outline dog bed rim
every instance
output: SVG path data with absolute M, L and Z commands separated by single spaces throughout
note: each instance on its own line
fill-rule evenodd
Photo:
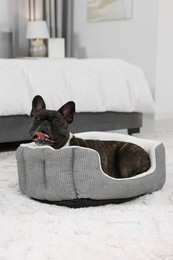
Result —
M 130 180 L 138 178 L 141 178 L 152 173 L 156 168 L 156 164 L 155 151 L 156 147 L 160 144 L 162 143 L 156 142 L 155 145 L 150 148 L 149 156 L 151 161 L 151 166 L 148 170 L 148 171 L 142 173 L 131 177 L 123 178 L 118 178 L 112 177 L 105 173 L 102 168 L 101 165 L 101 159 L 99 153 L 93 149 L 84 147 L 76 146 L 66 146 L 59 149 L 55 149 L 52 147 L 47 145 L 41 146 L 36 145 L 34 142 L 32 142 L 28 144 L 21 144 L 20 147 L 24 147 L 30 149 L 39 149 L 43 150 L 50 149 L 54 152 L 57 153 L 63 149 L 82 149 L 91 151 L 97 154 L 98 157 L 100 170 L 102 174 L 108 178 L 113 179 L 111 180 L 121 181 L 125 181 L 130 179 Z

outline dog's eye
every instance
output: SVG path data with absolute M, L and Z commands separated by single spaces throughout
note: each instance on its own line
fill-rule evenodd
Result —
M 58 125 L 59 123 L 59 121 L 56 117 L 53 121 L 54 126 L 55 125 Z

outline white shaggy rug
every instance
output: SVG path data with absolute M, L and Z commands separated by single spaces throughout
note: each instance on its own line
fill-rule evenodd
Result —
M 143 196 L 126 203 L 118 205 L 110 205 L 87 208 L 73 209 L 52 205 L 42 204 L 26 197 L 19 191 L 15 156 L 15 152 L 6 152 L 0 153 L 0 260 L 18 260 L 22 259 L 35 260 L 67 260 L 71 259 L 82 260 L 130 259 L 134 260 L 147 259 L 155 260 L 160 259 L 173 260 L 173 133 L 170 131 L 144 136 L 147 138 L 159 140 L 163 141 L 166 148 L 166 152 L 167 178 L 165 186 L 159 191 L 152 194 Z

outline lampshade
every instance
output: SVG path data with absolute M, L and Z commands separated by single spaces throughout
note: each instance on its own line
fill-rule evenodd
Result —
M 48 29 L 46 22 L 47 21 L 36 20 L 38 21 L 28 21 L 27 25 L 26 36 L 27 39 L 44 39 L 49 38 L 49 34 Z

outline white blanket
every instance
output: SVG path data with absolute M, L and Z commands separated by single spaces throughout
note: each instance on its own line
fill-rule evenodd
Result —
M 106 111 L 127 112 L 131 112 L 154 113 L 154 102 L 149 87 L 142 69 L 137 66 L 118 59 L 58 59 L 40 59 L 36 60 L 28 59 L 0 59 L 0 84 L 1 88 L 0 103 L 0 116 L 11 115 L 30 114 L 32 98 L 36 95 L 41 95 L 44 99 L 47 105 L 47 109 L 59 109 L 66 101 L 73 100 L 76 104 L 76 108 L 77 112 L 102 112 Z

